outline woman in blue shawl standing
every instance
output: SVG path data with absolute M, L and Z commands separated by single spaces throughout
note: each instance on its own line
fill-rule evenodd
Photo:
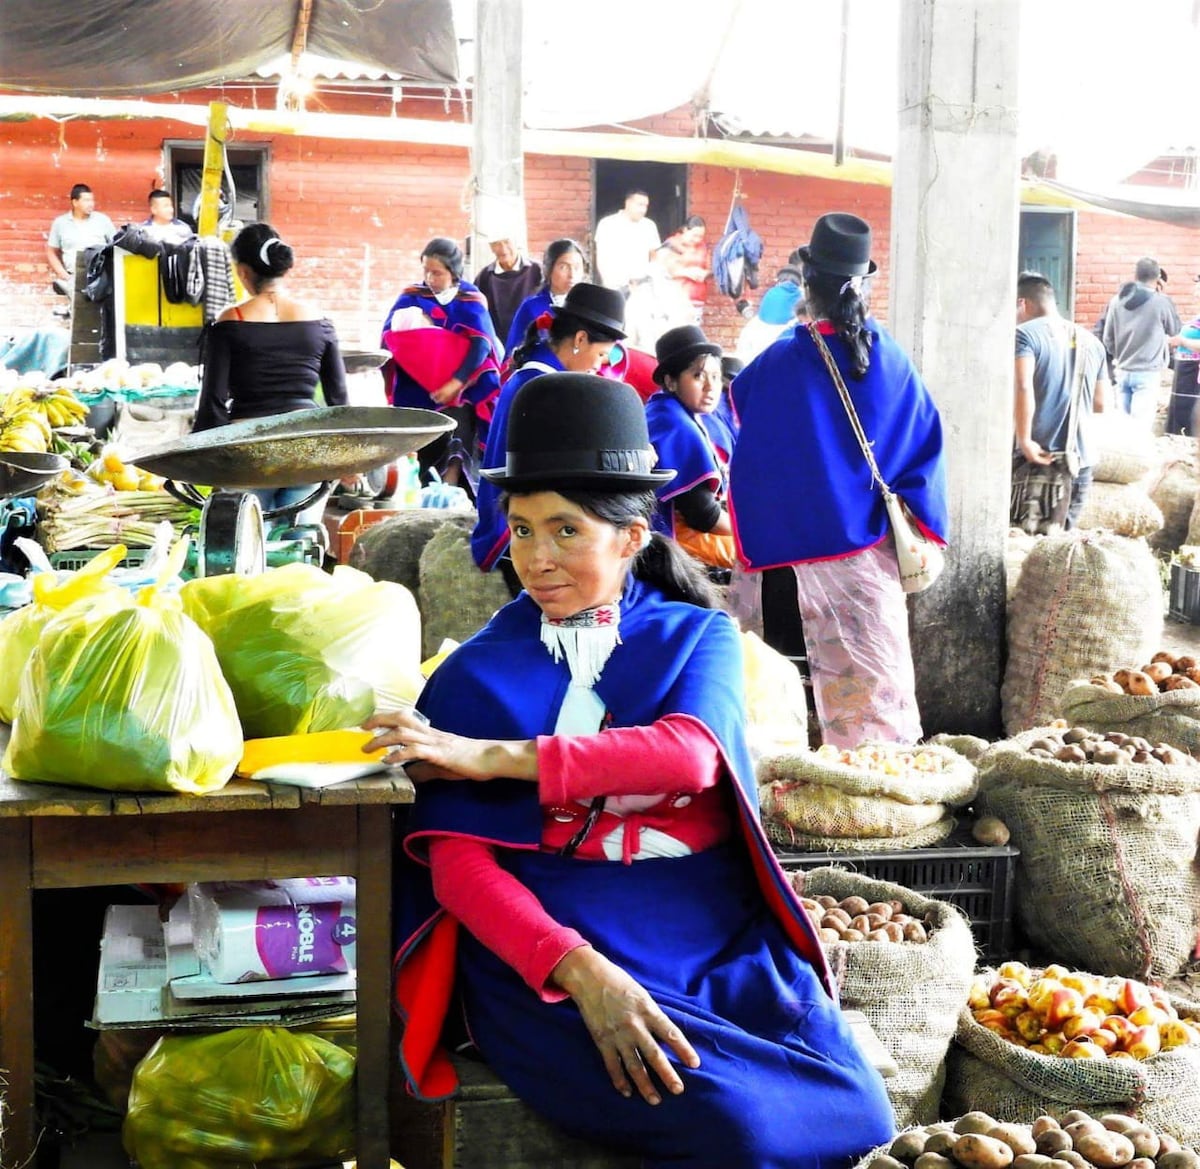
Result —
M 735 1165 L 743 1169 L 841 1169 L 894 1132 L 882 1081 L 861 1054 L 838 1007 L 833 981 L 811 923 L 762 836 L 746 739 L 739 635 L 698 566 L 649 526 L 655 487 L 673 472 L 655 469 L 641 400 L 631 388 L 589 374 L 547 373 L 522 386 L 511 405 L 505 466 L 483 472 L 505 495 L 513 563 L 525 590 L 435 670 L 413 712 L 379 714 L 367 723 L 419 785 L 404 843 L 402 942 L 397 958 L 396 1005 L 403 1024 L 400 1058 L 412 1092 L 428 1100 L 453 1094 L 457 1075 L 438 1042 L 454 986 L 470 1037 L 493 1070 L 533 1108 L 571 1134 L 639 1157 L 648 1169 Z
M 809 246 L 798 249 L 810 322 L 786 333 L 744 368 L 732 385 L 732 399 L 740 429 L 730 468 L 730 510 L 739 560 L 748 575 L 783 566 L 794 572 L 817 711 L 825 743 L 852 748 L 867 740 L 914 743 L 922 736 L 908 631 L 908 615 L 885 506 L 822 351 L 836 364 L 884 479 L 905 503 L 922 531 L 944 544 L 948 527 L 942 428 L 937 408 L 909 358 L 879 324 L 867 315 L 863 281 L 875 271 L 869 226 L 857 216 L 833 212 L 817 220 Z M 744 577 L 733 582 L 735 607 L 748 625 L 754 592 Z
M 389 310 L 383 324 L 381 342 L 392 354 L 391 405 L 438 410 L 455 419 L 456 429 L 418 452 L 423 482 L 431 482 L 431 468 L 446 482 L 459 483 L 474 494 L 480 455 L 493 400 L 499 388 L 499 371 L 504 351 L 496 335 L 485 296 L 472 284 L 462 279 L 463 255 L 453 240 L 438 237 L 428 242 L 422 253 L 423 283 L 407 286 Z

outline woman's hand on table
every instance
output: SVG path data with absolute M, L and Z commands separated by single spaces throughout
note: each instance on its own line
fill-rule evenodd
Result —
M 362 749 L 371 753 L 382 747 L 391 748 L 384 761 L 391 765 L 405 765 L 410 777 L 418 782 L 434 778 L 483 781 L 499 778 L 510 778 L 538 782 L 536 740 L 509 741 L 471 738 L 437 730 L 411 709 L 376 713 L 363 724 L 363 729 L 375 732 L 375 738 Z
M 698 1067 L 701 1060 L 679 1028 L 666 1015 L 640 983 L 589 945 L 571 950 L 552 970 L 551 980 L 571 996 L 601 1054 L 615 1089 L 630 1098 L 634 1088 L 650 1105 L 661 1103 L 661 1096 L 649 1073 L 653 1072 L 670 1094 L 681 1094 L 685 1086 L 659 1042 L 666 1045 L 689 1069 Z

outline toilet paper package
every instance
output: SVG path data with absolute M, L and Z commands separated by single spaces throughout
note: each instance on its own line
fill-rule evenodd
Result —
M 192 884 L 188 890 L 196 953 L 214 981 L 225 983 L 344 973 L 354 968 L 356 922 L 355 881 L 347 876 L 290 880 Z

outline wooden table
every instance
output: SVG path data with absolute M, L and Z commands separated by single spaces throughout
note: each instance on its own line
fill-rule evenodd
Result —
M 388 1169 L 388 1080 L 390 1063 L 392 806 L 413 802 L 412 782 L 398 772 L 313 791 L 237 780 L 207 796 L 130 794 L 17 782 L 0 773 L 0 1070 L 8 1074 L 1 1169 L 22 1169 L 35 1150 L 32 890 L 127 884 L 349 875 L 357 878 L 357 1152 L 359 1169 Z M 0 754 L 8 740 L 8 728 L 0 723 Z

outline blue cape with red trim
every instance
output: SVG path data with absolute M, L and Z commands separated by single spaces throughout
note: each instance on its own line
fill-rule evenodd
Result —
M 506 439 L 507 416 L 517 389 L 546 370 L 529 366 L 528 361 L 536 361 L 558 372 L 564 368 L 547 344 L 539 343 L 523 366 L 516 370 L 504 383 L 494 404 L 481 466 L 486 469 L 504 468 L 507 456 Z M 482 571 L 490 571 L 507 548 L 509 541 L 507 522 L 499 508 L 500 490 L 481 477 L 476 496 L 478 518 L 470 538 L 471 551 L 476 564 Z
M 446 305 L 441 305 L 425 284 L 410 285 L 403 290 L 386 314 L 381 332 L 381 345 L 387 347 L 386 336 L 390 333 L 393 314 L 400 308 L 417 307 L 439 327 L 452 330 L 470 338 L 480 337 L 488 343 L 488 353 L 481 365 L 468 373 L 467 385 L 462 394 L 463 399 L 477 406 L 493 395 L 499 388 L 499 371 L 504 353 L 488 309 L 487 299 L 476 286 L 465 280 L 458 283 L 456 297 Z M 430 408 L 429 394 L 414 377 L 397 367 L 397 376 L 391 392 L 392 405 Z
M 727 613 L 666 600 L 655 587 L 631 578 L 621 602 L 621 638 L 595 688 L 615 726 L 647 725 L 669 713 L 691 714 L 709 728 L 723 751 L 744 841 L 759 887 L 800 953 L 814 966 L 830 994 L 835 994 L 824 955 L 809 920 L 770 849 L 760 825 L 753 769 L 746 742 L 740 636 Z M 483 783 L 429 781 L 419 786 L 398 868 L 403 870 L 397 914 L 396 1009 L 404 1023 L 400 1054 L 411 1093 L 425 1099 L 441 1099 L 455 1091 L 456 1076 L 438 1041 L 453 982 L 457 923 L 437 906 L 424 856 L 423 837 L 462 834 L 506 848 L 538 851 L 542 833 L 542 812 L 535 783 L 501 779 Z M 564 663 L 554 661 L 539 639 L 541 612 L 525 593 L 499 611 L 482 631 L 461 646 L 434 673 L 416 705 L 438 729 L 475 737 L 525 740 L 553 732 L 570 677 Z
M 807 329 L 799 328 L 781 337 L 743 369 L 732 383 L 732 400 L 740 428 L 730 465 L 729 508 L 740 560 L 751 570 L 851 555 L 879 543 L 890 531 L 885 506 L 829 372 Z M 846 345 L 835 335 L 822 333 L 842 375 L 885 482 L 905 501 L 923 528 L 944 543 L 948 529 L 947 495 L 942 428 L 937 408 L 911 361 L 886 331 L 870 318 L 866 329 L 874 336 L 869 371 L 861 381 L 851 378 Z
M 656 487 L 655 492 L 660 504 L 655 519 L 655 528 L 672 537 L 675 533 L 675 524 L 673 499 L 702 483 L 707 484 L 719 495 L 723 495 L 723 476 L 710 440 L 702 429 L 703 424 L 699 416 L 692 413 L 674 395 L 660 390 L 646 402 L 646 415 L 649 437 L 658 459 L 656 466 L 676 471 L 674 478 Z

